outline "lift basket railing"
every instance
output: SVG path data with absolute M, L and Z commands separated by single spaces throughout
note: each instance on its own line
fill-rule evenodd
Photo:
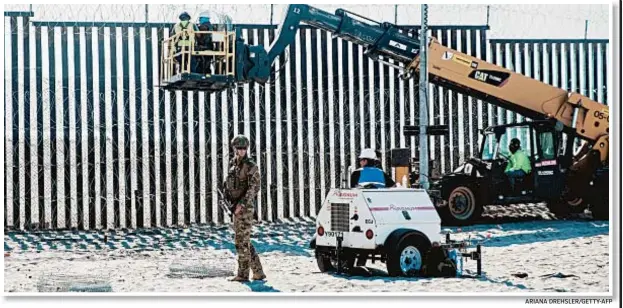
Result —
M 198 60 L 200 56 L 214 65 L 214 75 L 228 75 L 233 76 L 235 71 L 235 32 L 225 31 L 195 31 L 186 29 L 162 41 L 162 50 L 161 69 L 160 74 L 161 78 L 160 83 L 166 86 L 173 76 L 194 73 L 210 76 L 210 72 L 201 72 L 191 67 L 191 59 Z M 197 39 L 204 35 L 212 35 L 212 50 L 203 50 L 197 46 Z M 181 39 L 188 36 L 190 42 L 189 46 L 177 46 Z

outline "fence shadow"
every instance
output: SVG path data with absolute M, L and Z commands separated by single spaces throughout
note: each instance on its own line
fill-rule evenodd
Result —
M 482 239 L 486 241 L 482 244 L 486 247 L 502 247 L 516 245 L 565 240 L 603 235 L 609 235 L 609 223 L 605 221 L 533 221 L 531 222 L 521 222 L 502 224 L 490 224 L 465 227 L 461 228 L 461 232 L 462 236 L 469 235 L 476 239 Z M 457 232 L 458 228 L 448 228 L 454 232 Z M 489 234 L 490 238 L 486 239 Z

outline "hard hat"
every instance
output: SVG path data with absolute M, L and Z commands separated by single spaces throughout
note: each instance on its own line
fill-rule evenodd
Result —
M 378 158 L 374 149 L 366 148 L 368 149 L 363 149 L 359 157 L 359 159 L 370 159 L 375 160 Z
M 185 11 L 183 12 L 179 15 L 179 19 L 182 20 L 190 20 L 191 17 L 190 16 L 188 12 Z
M 198 22 L 199 24 L 208 23 L 210 22 L 210 17 L 206 16 L 200 16 L 198 20 Z
M 242 135 L 236 135 L 238 136 L 234 137 L 231 143 L 232 147 L 237 148 L 248 148 L 250 144 L 249 140 L 246 136 Z

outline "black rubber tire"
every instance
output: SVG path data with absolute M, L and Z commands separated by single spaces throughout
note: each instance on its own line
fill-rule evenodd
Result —
M 329 257 L 321 254 L 316 256 L 316 259 L 319 270 L 324 273 L 325 272 L 331 272 L 335 271 L 335 267 L 332 265 Z
M 596 220 L 603 220 L 608 221 L 609 219 L 609 206 L 608 204 L 604 204 L 602 205 L 592 206 L 591 209 L 591 214 L 593 219 Z
M 574 205 L 570 203 L 568 203 L 570 206 L 570 210 L 571 214 L 582 214 L 588 208 L 588 204 L 586 202 L 582 201 L 576 205 Z
M 589 200 L 589 206 L 592 216 L 594 220 L 609 220 L 609 181 L 608 172 L 604 172 L 599 175 L 594 179 L 593 186 L 594 192 Z
M 483 205 L 478 201 L 473 189 L 466 185 L 460 185 L 451 189 L 449 194 L 446 198 L 447 205 L 438 209 L 438 211 L 442 220 L 442 224 L 448 226 L 462 226 L 475 223 L 481 216 L 483 212 Z M 459 214 L 452 211 L 453 201 L 456 197 L 463 198 L 466 203 L 466 207 L 471 209 L 466 210 L 467 214 L 463 217 Z
M 570 217 L 572 213 L 572 209 L 570 205 L 568 203 L 561 200 L 551 200 L 546 202 L 547 207 L 551 213 L 555 215 L 557 219 L 566 219 Z
M 609 200 L 608 191 L 606 190 L 605 192 L 603 191 L 598 192 L 595 197 L 591 200 L 590 209 L 593 220 L 602 220 L 609 221 Z
M 387 254 L 387 260 L 386 265 L 389 276 L 394 277 L 405 276 L 403 277 L 416 276 L 421 276 L 421 270 L 413 274 L 405 273 L 401 270 L 400 263 L 400 259 L 402 252 L 406 247 L 411 246 L 415 247 L 420 252 L 422 265 L 425 259 L 426 253 L 430 250 L 431 244 L 424 236 L 416 233 L 408 233 L 402 237 L 402 238 L 395 247 L 387 247 L 391 250 Z

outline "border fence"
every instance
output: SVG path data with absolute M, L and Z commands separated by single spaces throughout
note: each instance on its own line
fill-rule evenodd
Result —
M 339 185 L 342 166 L 355 165 L 357 153 L 366 146 L 381 150 L 384 166 L 389 169 L 389 149 L 397 147 L 410 147 L 414 156 L 417 152 L 417 138 L 405 138 L 402 133 L 403 125 L 416 125 L 418 117 L 417 87 L 413 80 L 401 81 L 396 69 L 373 61 L 363 54 L 363 48 L 337 38 L 322 30 L 302 26 L 294 43 L 278 59 L 270 81 L 265 87 L 252 82 L 217 94 L 166 91 L 158 87 L 161 40 L 168 37 L 172 24 L 152 23 L 60 22 L 31 21 L 32 12 L 5 12 L 5 229 L 106 229 L 167 227 L 229 222 L 217 203 L 216 186 L 223 181 L 231 154 L 229 142 L 237 133 L 251 136 L 251 151 L 261 170 L 262 182 L 256 205 L 256 219 L 263 221 L 315 216 L 328 190 Z M 488 40 L 488 26 L 429 26 L 430 34 L 441 40 L 442 44 L 561 88 L 581 93 L 603 103 L 608 102 L 607 79 L 608 40 Z M 431 137 L 430 158 L 440 160 L 442 172 L 453 170 L 467 157 L 476 153 L 479 141 L 478 129 L 490 125 L 520 121 L 520 117 L 511 112 L 437 86 L 430 85 L 429 124 L 449 124 L 451 135 Z M 239 25 L 247 42 L 267 46 L 278 33 L 275 25 Z M 419 26 L 402 26 L 403 30 L 418 36 Z

